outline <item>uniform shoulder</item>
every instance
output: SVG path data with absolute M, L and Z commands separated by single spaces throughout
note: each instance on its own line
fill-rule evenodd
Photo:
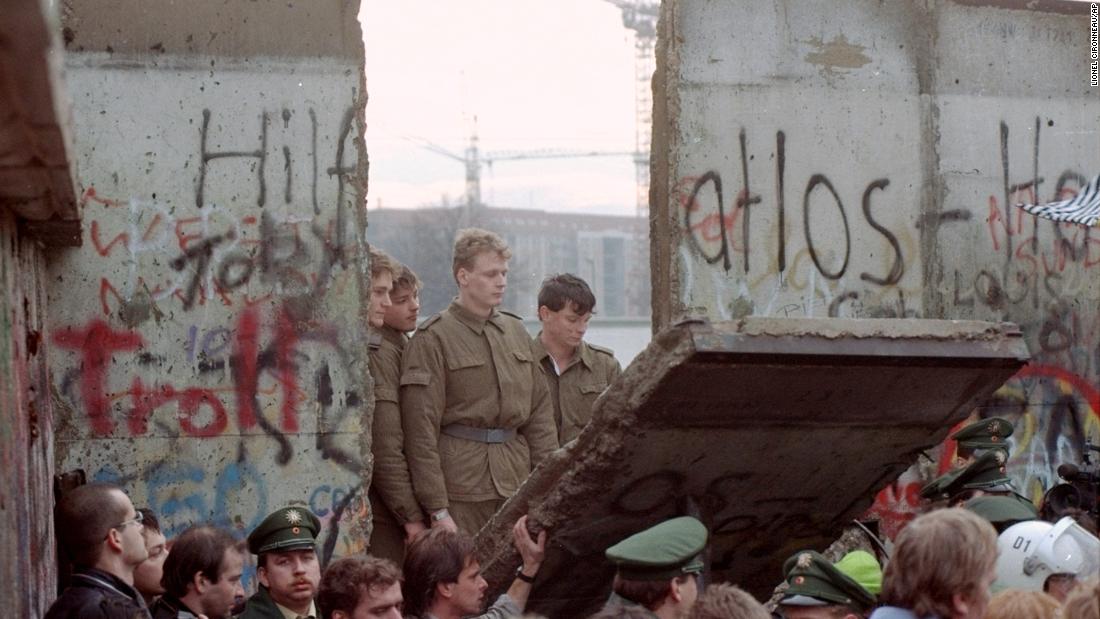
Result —
M 588 347 L 595 352 L 603 354 L 614 358 L 614 352 L 612 349 L 591 343 L 587 343 Z
M 443 314 L 442 312 L 433 315 L 418 326 L 417 331 L 427 331 L 434 325 L 442 318 Z
M 517 314 L 510 311 L 504 310 L 499 310 L 500 313 L 520 321 L 523 322 L 523 317 Z

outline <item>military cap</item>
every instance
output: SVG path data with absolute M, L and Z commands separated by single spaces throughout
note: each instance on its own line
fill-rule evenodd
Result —
M 968 425 L 953 434 L 950 438 L 957 441 L 959 451 L 971 451 L 976 449 L 1007 448 L 1006 439 L 1012 435 L 1014 429 L 1011 423 L 1005 419 L 998 417 L 990 417 Z
M 683 574 L 701 572 L 704 566 L 699 554 L 706 545 L 708 533 L 705 526 L 698 520 L 692 517 L 679 517 L 661 523 L 631 536 L 608 548 L 605 553 L 606 557 L 617 566 L 620 577 L 629 580 L 663 580 L 673 578 Z
M 1037 513 L 1032 503 L 1025 503 L 1015 496 L 984 495 L 968 499 L 962 506 L 969 509 L 990 522 L 1000 532 L 1010 526 L 1019 522 L 1036 519 Z
M 307 509 L 299 507 L 285 507 L 274 512 L 266 517 L 247 537 L 249 551 L 254 554 L 258 554 L 275 551 L 284 551 L 305 548 L 314 548 L 317 535 L 320 531 L 320 520 Z
M 818 552 L 808 550 L 799 552 L 787 559 L 783 566 L 788 587 L 779 605 L 798 606 L 845 605 L 860 611 L 866 611 L 875 605 L 877 598 L 857 582 L 841 571 Z
M 1009 483 L 1010 479 L 1006 474 L 1007 451 L 1003 449 L 992 449 L 984 452 L 968 465 L 959 471 L 958 475 L 944 486 L 944 490 L 950 497 L 964 490 L 977 489 L 986 489 L 996 486 Z
M 947 472 L 941 475 L 921 488 L 919 495 L 922 498 L 933 501 L 948 498 L 946 489 L 959 475 L 965 469 L 959 468 Z

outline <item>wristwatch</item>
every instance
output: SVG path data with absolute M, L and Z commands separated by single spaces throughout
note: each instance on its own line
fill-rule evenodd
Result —
M 449 511 L 445 508 L 444 508 L 432 513 L 430 517 L 433 522 L 438 522 L 446 519 L 450 517 Z
M 516 578 L 526 583 L 531 584 L 535 582 L 536 576 L 528 576 L 523 573 L 523 567 L 522 565 L 516 569 Z

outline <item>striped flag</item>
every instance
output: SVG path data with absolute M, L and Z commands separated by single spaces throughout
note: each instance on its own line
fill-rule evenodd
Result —
M 1100 220 L 1100 175 L 1096 175 L 1073 199 L 1039 205 L 1018 203 L 1016 206 L 1034 215 L 1055 221 L 1076 223 L 1088 226 L 1095 226 Z

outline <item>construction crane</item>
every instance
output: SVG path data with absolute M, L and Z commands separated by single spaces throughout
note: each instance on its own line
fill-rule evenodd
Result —
M 652 93 L 650 81 L 655 69 L 655 50 L 657 24 L 660 8 L 660 0 L 604 0 L 622 10 L 623 26 L 634 32 L 635 54 L 635 131 L 636 213 L 641 220 L 648 220 L 649 204 L 649 157 L 652 117 Z
M 484 205 L 481 198 L 481 172 L 483 167 L 491 167 L 494 162 L 537 159 L 553 159 L 591 157 L 626 156 L 636 156 L 636 151 L 572 151 L 553 149 L 545 149 L 522 151 L 500 151 L 481 153 L 478 145 L 479 140 L 475 126 L 468 145 L 461 155 L 425 139 L 411 137 L 407 138 L 432 152 L 463 163 L 466 175 L 465 208 L 472 209 Z

